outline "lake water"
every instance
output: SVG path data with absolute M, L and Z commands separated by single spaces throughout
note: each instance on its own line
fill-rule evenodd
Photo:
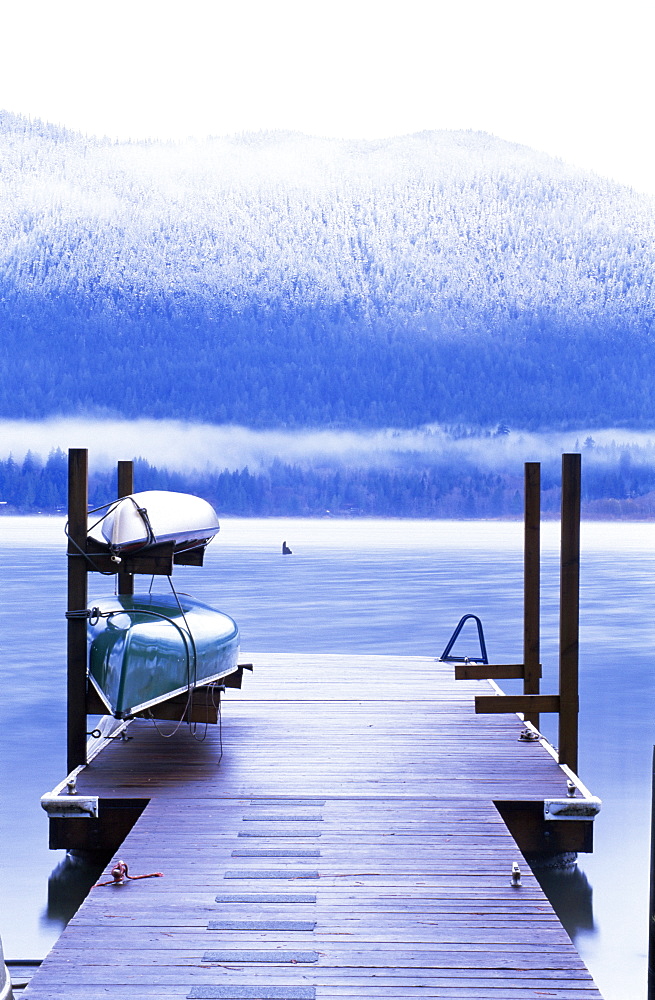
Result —
M 240 623 L 243 653 L 256 659 L 256 651 L 361 652 L 439 656 L 460 616 L 471 611 L 482 618 L 491 662 L 520 662 L 522 655 L 522 527 L 520 523 L 369 520 L 229 519 L 209 549 L 203 569 L 176 567 L 176 586 L 229 612 Z M 651 766 L 655 732 L 654 586 L 655 524 L 585 523 L 582 532 L 580 776 L 604 803 L 596 824 L 594 855 L 580 855 L 577 872 L 553 875 L 548 889 L 606 1000 L 637 1000 L 646 994 Z M 8 958 L 32 959 L 44 956 L 60 932 L 68 913 L 58 890 L 64 853 L 47 850 L 47 820 L 39 804 L 40 796 L 65 776 L 65 644 L 66 560 L 62 518 L 2 517 L 0 692 L 0 887 L 0 931 Z M 545 523 L 542 532 L 542 628 L 543 692 L 556 692 L 559 583 L 559 524 Z M 105 578 L 90 577 L 91 596 L 108 592 Z M 544 731 L 556 743 L 555 720 L 543 715 Z M 283 539 L 292 547 L 293 557 L 281 557 Z M 505 690 L 517 690 L 517 682 L 503 682 Z

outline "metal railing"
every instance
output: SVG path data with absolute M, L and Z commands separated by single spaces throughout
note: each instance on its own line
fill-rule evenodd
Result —
M 469 613 L 462 617 L 456 627 L 439 659 L 448 662 L 467 662 L 484 664 L 488 664 L 488 659 L 482 623 L 478 616 Z M 479 643 L 480 647 L 480 656 L 459 656 L 451 655 L 451 651 L 465 624 L 468 620 L 472 620 L 476 622 Z

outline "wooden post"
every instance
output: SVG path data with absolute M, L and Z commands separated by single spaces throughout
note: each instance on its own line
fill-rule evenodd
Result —
M 134 492 L 134 485 L 133 462 L 129 461 L 119 461 L 117 470 L 118 476 L 118 498 L 128 496 Z M 134 579 L 132 574 L 121 569 L 118 574 L 118 595 L 133 595 L 134 591 Z
M 536 695 L 540 693 L 540 488 L 540 463 L 525 463 L 524 538 L 524 642 L 523 647 L 524 681 L 523 690 L 524 694 Z M 525 720 L 531 722 L 535 727 L 539 728 L 539 714 L 535 712 L 525 713 Z
M 649 940 L 648 963 L 648 977 L 647 1000 L 655 1000 L 655 745 L 653 749 L 652 770 L 651 803 L 651 834 L 650 857 L 650 890 L 649 913 Z
M 87 564 L 82 553 L 86 551 L 87 536 L 88 486 L 88 454 L 86 449 L 69 449 L 68 487 L 68 611 L 73 612 L 87 609 Z M 86 763 L 86 726 L 87 622 L 85 618 L 67 618 L 67 768 L 69 773 L 78 766 Z
M 579 579 L 580 543 L 581 454 L 563 454 L 562 460 L 561 539 L 559 688 L 561 701 L 559 719 L 559 763 L 568 765 L 574 772 L 578 770 L 578 723 L 579 703 L 578 680 L 579 638 Z

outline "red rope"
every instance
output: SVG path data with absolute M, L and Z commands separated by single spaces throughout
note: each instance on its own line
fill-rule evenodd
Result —
M 123 884 L 124 879 L 135 880 L 156 877 L 163 877 L 163 872 L 158 872 L 135 876 L 129 874 L 128 864 L 120 859 L 111 871 L 112 879 L 108 881 L 97 883 L 93 887 L 98 887 L 110 885 L 118 885 Z

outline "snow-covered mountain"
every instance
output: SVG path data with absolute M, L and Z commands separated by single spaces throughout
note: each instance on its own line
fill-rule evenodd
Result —
M 291 133 L 252 134 L 183 143 L 115 143 L 0 113 L 0 416 L 15 418 L 77 412 L 176 417 L 259 426 L 343 425 L 408 426 L 440 421 L 539 427 L 594 425 L 652 426 L 655 397 L 654 329 L 655 200 L 529 149 L 477 132 L 431 132 L 381 141 L 324 140 Z

